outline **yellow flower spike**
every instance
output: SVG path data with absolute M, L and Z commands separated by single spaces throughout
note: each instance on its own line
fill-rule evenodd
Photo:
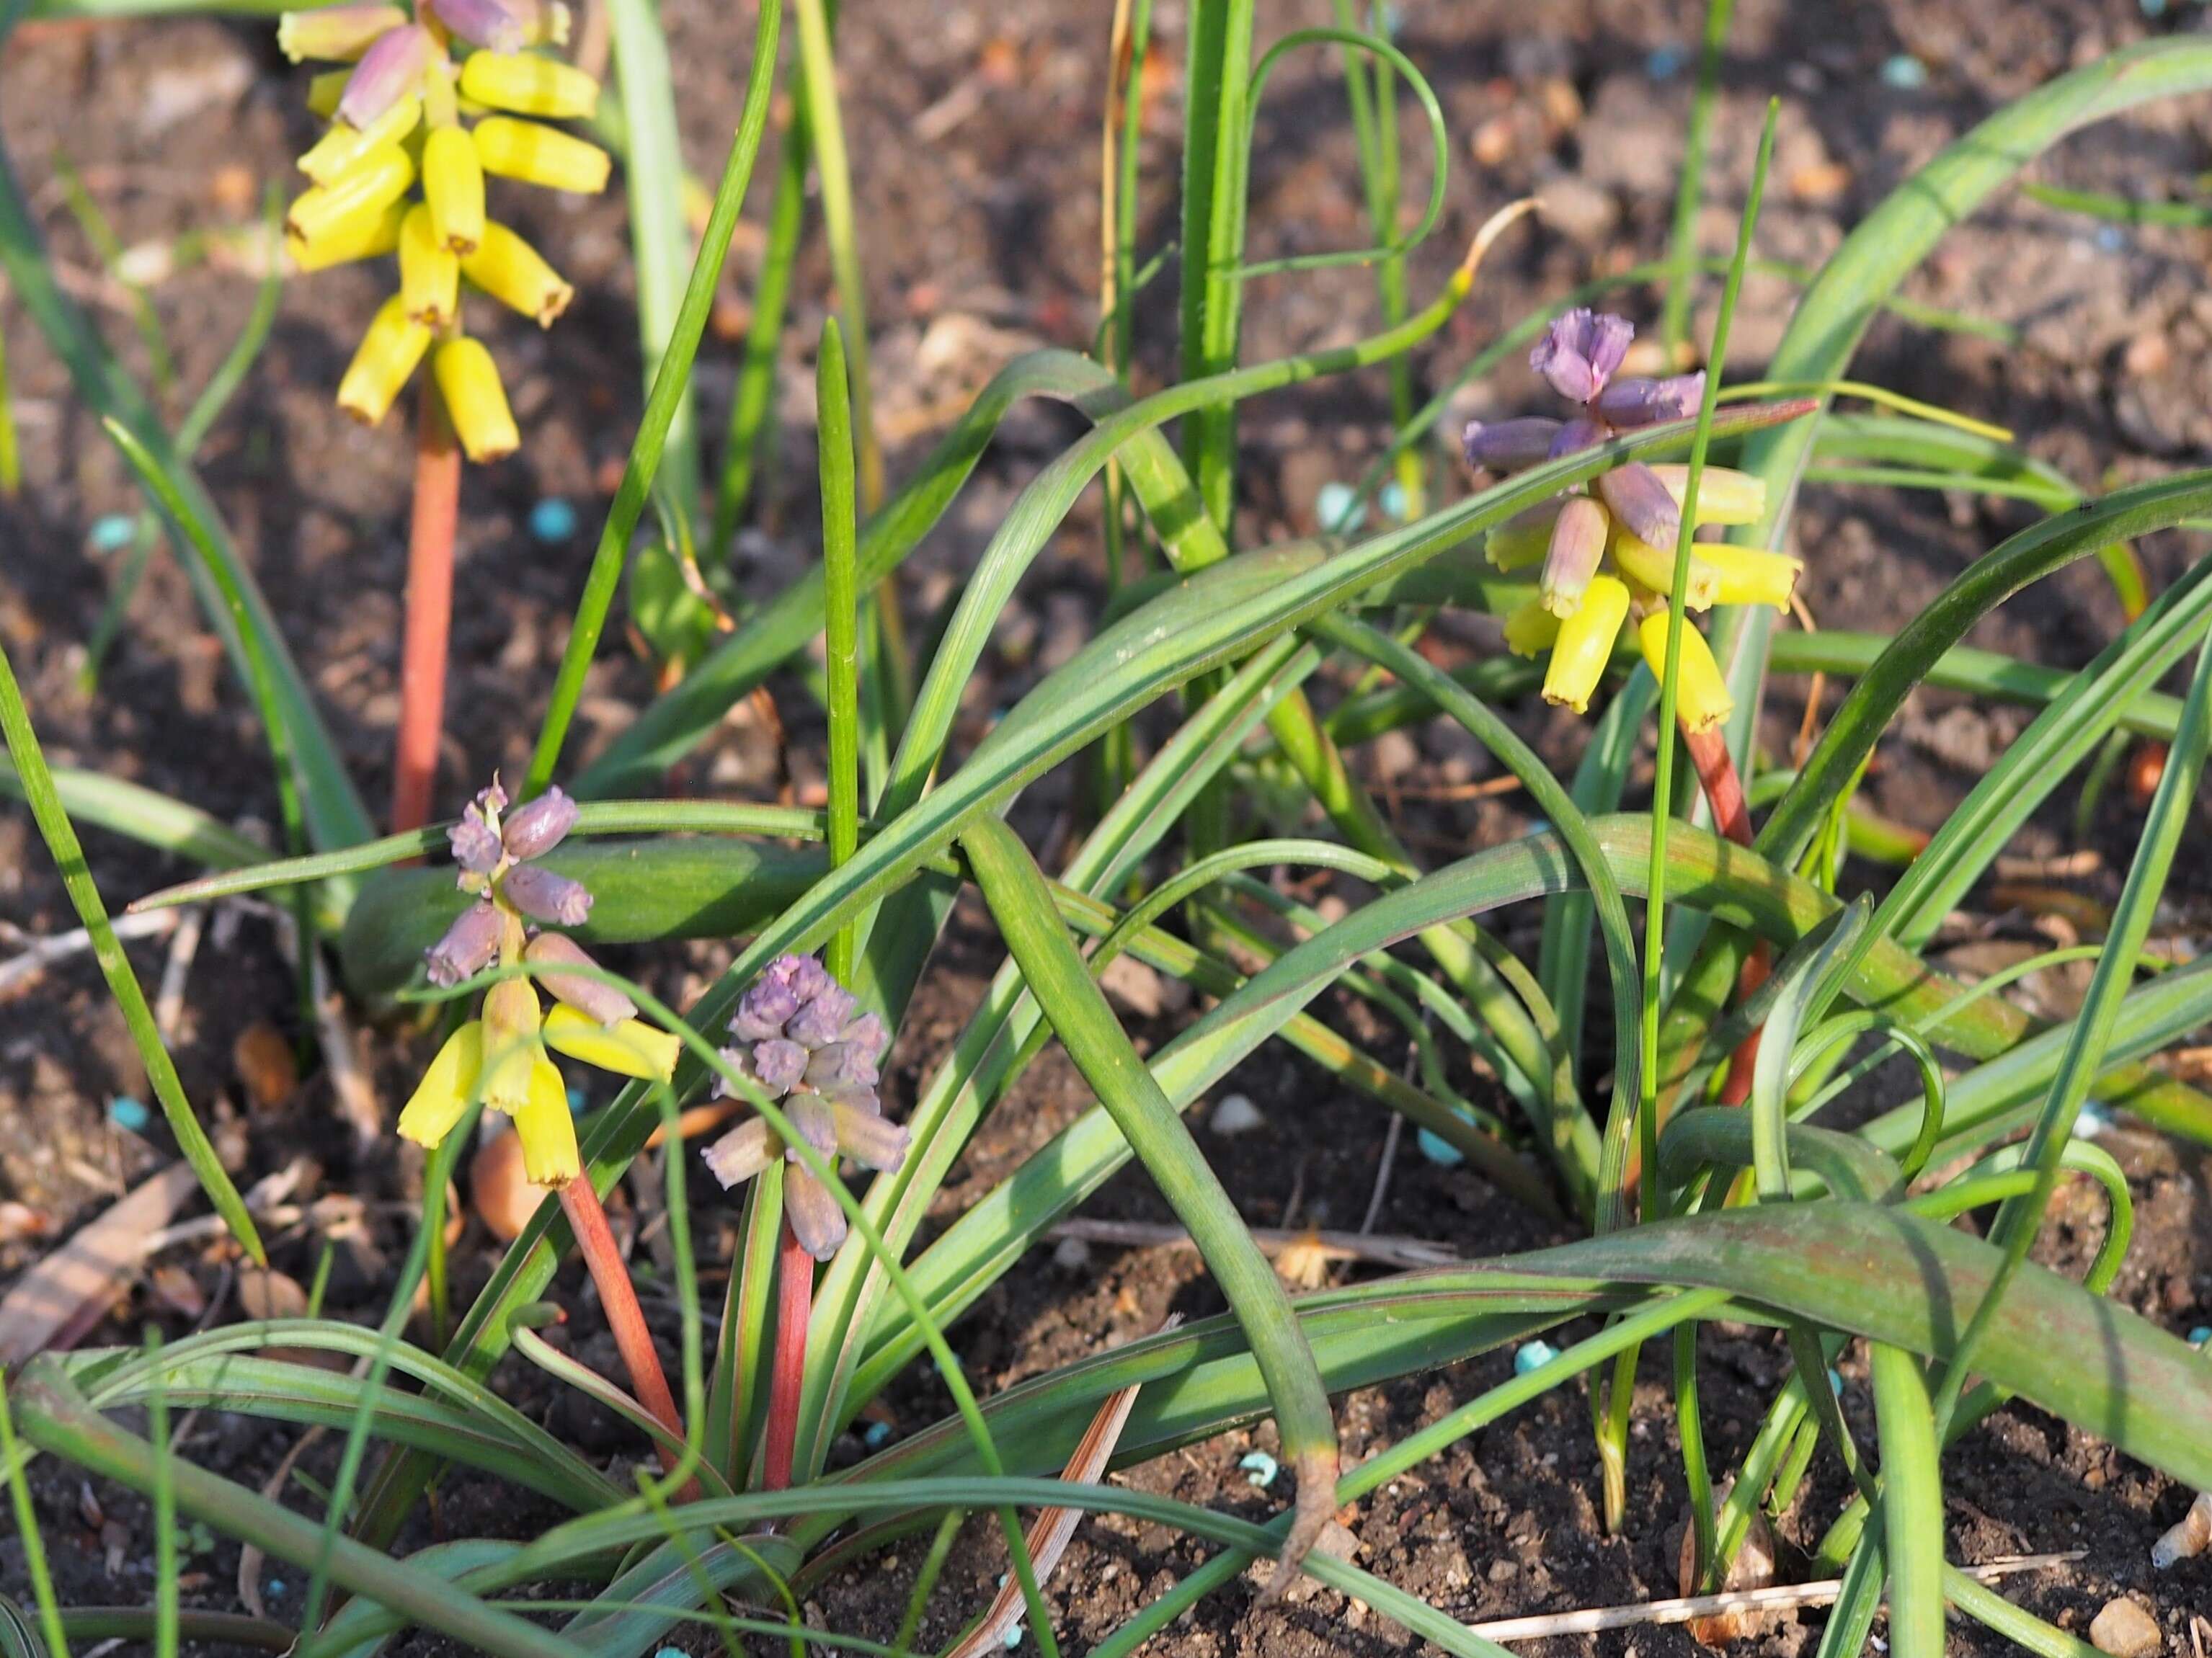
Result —
M 347 83 L 350 77 L 350 70 L 340 70 L 316 74 L 310 81 L 306 102 L 308 111 L 319 118 L 328 120 L 335 118 Z
M 513 453 L 520 446 L 519 434 L 493 359 L 480 341 L 462 337 L 440 343 L 433 359 L 433 371 L 456 434 L 469 460 L 483 465 Z
M 378 37 L 408 22 L 407 12 L 393 4 L 347 4 L 282 13 L 277 26 L 278 49 L 294 64 L 307 59 L 347 62 L 358 58 Z
M 556 1052 L 603 1070 L 644 1080 L 670 1078 L 681 1050 L 680 1039 L 635 1018 L 622 1019 L 611 1027 L 603 1026 L 577 1008 L 561 1004 L 550 1011 L 543 1028 L 544 1042 Z
M 406 318 L 401 296 L 394 295 L 377 312 L 340 384 L 337 397 L 337 406 L 365 425 L 379 423 L 430 346 L 431 330 Z
M 1707 730 L 1726 720 L 1733 711 L 1733 702 L 1704 635 L 1686 620 L 1681 629 L 1677 671 L 1677 720 L 1686 730 L 1693 732 Z M 1638 623 L 1638 642 L 1653 674 L 1663 680 L 1668 629 L 1668 610 L 1662 604 L 1655 608 Z
M 458 317 L 459 266 L 458 256 L 435 239 L 428 207 L 418 203 L 406 209 L 398 243 L 403 308 L 407 319 L 435 331 L 449 325 Z
M 1561 628 L 1561 621 L 1545 608 L 1540 599 L 1532 598 L 1521 604 L 1504 619 L 1505 641 L 1511 653 L 1525 659 L 1535 659 L 1553 647 Z
M 592 115 L 600 92 L 598 82 L 583 70 L 550 58 L 523 54 L 507 55 L 477 50 L 463 61 L 459 84 L 463 95 L 489 107 L 547 119 L 579 119 Z
M 608 185 L 611 159 L 606 150 L 554 127 L 502 116 L 491 116 L 477 123 L 471 134 L 485 173 L 544 188 L 586 194 L 599 193 Z
M 399 145 L 386 143 L 362 153 L 346 172 L 328 185 L 313 187 L 294 201 L 285 220 L 288 231 L 310 244 L 356 228 L 378 218 L 387 206 L 398 200 L 415 180 L 415 165 Z
M 459 1028 L 442 1045 L 398 1116 L 398 1131 L 402 1137 L 434 1149 L 450 1133 L 476 1096 L 481 1072 L 483 1026 L 472 1020 Z
M 286 250 L 301 272 L 312 272 L 343 264 L 392 253 L 398 250 L 402 226 L 409 209 L 404 200 L 390 203 L 377 217 L 356 221 L 313 242 L 287 233 Z
M 465 256 L 479 249 L 486 230 L 483 174 L 477 150 L 468 134 L 455 125 L 433 127 L 426 137 L 422 161 L 424 195 L 435 236 L 456 254 Z
M 529 1181 L 540 1187 L 559 1187 L 580 1175 L 580 1151 L 564 1081 L 556 1066 L 540 1057 L 531 1068 L 526 1097 L 513 1114 L 516 1133 L 520 1142 L 526 1175 Z
M 1626 584 L 1615 577 L 1601 574 L 1591 579 L 1575 612 L 1562 622 L 1547 670 L 1542 692 L 1548 701 L 1565 706 L 1578 714 L 1587 712 L 1589 702 L 1608 663 L 1630 604 L 1630 594 Z
M 501 980 L 486 993 L 483 1005 L 483 1091 L 486 1105 L 511 1115 L 520 1111 L 528 1102 L 534 1067 L 547 1061 L 540 1031 L 540 1005 L 537 993 L 526 979 Z
M 1803 569 L 1802 561 L 1787 554 L 1718 544 L 1700 544 L 1698 556 L 1710 563 L 1717 577 L 1717 602 L 1732 604 L 1765 604 L 1784 611 L 1790 610 L 1796 583 Z
M 401 144 L 410 134 L 422 116 L 422 99 L 411 94 L 402 98 L 367 128 L 357 130 L 342 120 L 334 121 L 320 139 L 297 160 L 298 169 L 318 185 L 330 185 L 343 177 L 359 160 L 381 144 Z
M 1671 592 L 1674 579 L 1674 550 L 1656 548 L 1616 521 L 1609 550 L 1620 571 L 1638 586 L 1664 598 Z M 1705 562 L 1706 545 L 1701 544 L 1692 553 L 1686 593 L 1686 607 L 1695 613 L 1707 610 L 1719 598 L 1720 580 L 1713 567 Z
M 1708 466 L 1701 474 L 1697 518 L 1698 524 L 1744 525 L 1759 522 L 1766 513 L 1766 489 L 1763 478 L 1730 468 Z M 1687 465 L 1680 464 L 1652 465 L 1651 471 L 1656 474 L 1679 508 L 1686 491 Z
M 542 327 L 547 326 L 568 307 L 574 291 L 525 240 L 502 224 L 489 221 L 484 224 L 483 239 L 473 252 L 463 254 L 462 272 L 472 284 L 495 300 L 537 320 Z

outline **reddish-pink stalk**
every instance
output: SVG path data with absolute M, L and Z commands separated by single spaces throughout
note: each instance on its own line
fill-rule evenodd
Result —
M 560 1187 L 562 1206 L 599 1295 L 602 1308 L 629 1376 L 634 1396 L 676 1441 L 682 1442 L 685 1431 L 629 1272 L 609 1225 L 603 1206 L 587 1175 L 577 1176 Z M 680 1459 L 678 1451 L 664 1445 L 659 1454 L 664 1468 L 673 1470 Z
M 1723 731 L 1715 727 L 1697 732 L 1683 730 L 1684 742 L 1704 789 L 1720 834 L 1728 841 L 1749 847 L 1753 840 L 1746 797 Z M 1734 1051 L 1718 1099 L 1723 1105 L 1741 1105 L 1748 1099 L 1760 1033 L 1755 1029 Z M 1771 971 L 1771 950 L 1766 939 L 1755 940 L 1741 969 L 1736 989 L 1739 1002 L 1755 993 Z
M 815 1260 L 800 1244 L 787 1219 L 783 1224 L 778 1254 L 776 1338 L 765 1431 L 763 1488 L 772 1491 L 790 1487 L 805 1370 L 806 1344 Z
M 418 829 L 428 821 L 442 728 L 453 579 L 453 554 L 463 459 L 433 377 L 423 374 L 418 403 L 417 447 L 404 607 L 399 716 L 396 740 L 392 826 L 394 834 Z

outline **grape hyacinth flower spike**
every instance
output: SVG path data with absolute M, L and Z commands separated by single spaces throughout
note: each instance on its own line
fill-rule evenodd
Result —
M 1533 658 L 1550 653 L 1543 688 L 1547 700 L 1583 714 L 1611 659 L 1622 629 L 1633 621 L 1638 647 L 1656 673 L 1662 671 L 1686 467 L 1628 461 L 1600 473 L 1589 485 L 1527 510 L 1487 534 L 1486 554 L 1500 571 L 1539 568 L 1539 593 L 1505 618 L 1506 641 L 1515 653 Z M 1576 408 L 1565 421 L 1529 416 L 1467 427 L 1462 441 L 1470 466 L 1499 474 L 1521 470 L 1605 441 L 1624 430 L 1691 417 L 1700 406 L 1705 386 L 1703 372 L 1658 379 L 1619 378 L 1635 330 L 1623 317 L 1577 308 L 1553 320 L 1530 353 L 1530 366 Z M 1692 555 L 1686 604 L 1693 612 L 1720 604 L 1766 604 L 1790 609 L 1802 562 L 1785 555 L 1700 540 Z M 1679 710 L 1686 731 L 1711 731 L 1733 711 L 1725 683 L 1700 631 L 1685 627 L 1678 669 Z M 1755 523 L 1765 514 L 1765 483 L 1749 474 L 1708 466 L 1700 477 L 1698 526 Z
M 893 1171 L 902 1163 L 908 1147 L 908 1131 L 884 1119 L 878 1091 L 879 1064 L 889 1035 L 875 1014 L 856 1013 L 854 999 L 813 957 L 787 954 L 775 960 L 744 993 L 728 1027 L 737 1042 L 722 1053 L 739 1073 L 781 1106 L 797 1133 L 825 1160 L 844 1156 L 873 1170 Z M 816 1260 L 829 1260 L 847 1236 L 848 1223 L 836 1199 L 763 1116 L 753 1116 L 717 1139 L 703 1153 L 708 1168 L 726 1190 L 750 1180 L 781 1156 L 787 1163 L 783 1189 L 786 1214 L 799 1244 Z

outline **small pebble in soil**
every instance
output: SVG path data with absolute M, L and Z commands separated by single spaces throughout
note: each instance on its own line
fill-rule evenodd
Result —
M 150 1113 L 143 1103 L 133 1097 L 124 1096 L 112 1100 L 108 1109 L 109 1120 L 115 1127 L 134 1133 L 142 1133 L 150 1124 Z
M 867 1423 L 862 1433 L 863 1445 L 871 1451 L 878 1450 L 890 1442 L 895 1433 L 891 1423 L 878 1420 Z
M 1417 1133 L 1417 1143 L 1419 1151 L 1425 1159 L 1437 1166 L 1448 1168 L 1458 1166 L 1464 1161 L 1464 1156 L 1459 1150 L 1425 1127 Z
M 1024 1631 L 1023 1625 L 1018 1622 L 1009 1627 L 1002 1639 L 1002 1643 L 1006 1649 L 1011 1650 L 1019 1646 L 1024 1637 Z
M 572 1114 L 580 1115 L 586 1108 L 587 1099 L 584 1089 L 577 1085 L 570 1085 L 567 1090 L 567 1099 Z
M 681 1649 L 672 1646 L 666 1646 L 658 1649 L 653 1658 L 688 1658 L 688 1655 L 684 1654 Z
M 266 1593 L 272 1597 L 282 1596 L 286 1588 L 285 1579 L 270 1579 L 265 1585 Z
M 1538 1339 L 1525 1343 L 1516 1351 L 1514 1366 L 1516 1376 L 1525 1376 L 1559 1357 L 1559 1351 L 1547 1341 Z
M 2106 224 L 2100 227 L 2095 234 L 2094 240 L 2100 251 L 2108 253 L 2115 253 L 2122 251 L 2125 245 L 2125 236 L 2118 226 Z
M 97 554 L 111 555 L 120 551 L 130 544 L 135 537 L 135 525 L 131 516 L 123 513 L 112 513 L 102 516 L 92 525 L 88 536 L 89 547 Z
M 1383 484 L 1377 495 L 1377 504 L 1384 516 L 1394 520 L 1402 521 L 1406 516 L 1406 496 L 1402 485 L 1395 479 Z
M 1350 485 L 1336 480 L 1322 485 L 1316 493 L 1315 507 L 1317 522 L 1325 531 L 1347 533 L 1357 531 L 1365 520 L 1365 508 L 1357 501 L 1356 490 Z
M 1225 1137 L 1235 1137 L 1265 1127 L 1265 1119 L 1249 1096 L 1241 1093 L 1233 1093 L 1223 1097 L 1208 1121 L 1214 1133 Z
M 1647 77 L 1656 82 L 1662 82 L 1669 79 L 1681 70 L 1686 61 L 1686 54 L 1674 46 L 1663 46 L 1652 50 L 1647 56 L 1644 67 Z
M 2123 1595 L 2108 1601 L 2092 1621 L 2089 1631 L 2091 1642 L 2100 1651 L 2121 1658 L 2148 1658 L 2165 1650 L 2165 1638 L 2157 1620 L 2137 1602 Z
M 1844 1390 L 1844 1381 L 1839 1372 L 1832 1366 L 1827 1372 L 1832 1393 L 1840 1398 Z
M 567 500 L 558 497 L 548 497 L 537 502 L 531 510 L 529 522 L 530 532 L 538 542 L 550 544 L 564 541 L 575 535 L 579 524 L 579 516 L 575 507 Z
M 1928 69 L 1920 60 L 1908 53 L 1899 53 L 1890 58 L 1881 65 L 1881 77 L 1886 85 L 1898 90 L 1917 90 L 1924 88 L 1928 82 Z
M 2212 1342 L 2212 1326 L 2199 1326 L 2192 1328 L 2188 1333 L 2187 1339 L 2191 1345 L 2202 1347 Z
M 2073 1138 L 2094 1140 L 2112 1127 L 2111 1118 L 2094 1102 L 2085 1102 L 2080 1109 L 2071 1130 Z
M 1071 1272 L 1079 1272 L 1088 1268 L 1091 1256 L 1091 1249 L 1087 1241 L 1080 1237 L 1068 1236 L 1059 1240 L 1053 1254 L 1053 1263 L 1055 1267 Z
M 1278 1461 L 1265 1451 L 1253 1450 L 1239 1460 L 1238 1467 L 1246 1472 L 1248 1485 L 1262 1491 L 1271 1486 L 1279 1473 Z

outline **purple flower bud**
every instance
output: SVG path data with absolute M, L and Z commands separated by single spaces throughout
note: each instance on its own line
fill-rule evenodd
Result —
M 535 864 L 522 864 L 510 869 L 501 881 L 501 892 L 508 902 L 528 917 L 542 923 L 563 926 L 580 926 L 588 917 L 592 903 L 592 895 L 582 884 Z
M 842 987 L 830 981 L 785 1023 L 785 1035 L 811 1048 L 822 1048 L 836 1041 L 846 1024 L 852 1019 L 855 1008 L 855 999 Z
M 1509 471 L 1540 463 L 1552 454 L 1552 445 L 1562 425 L 1559 421 L 1531 416 L 1487 423 L 1470 422 L 1463 433 L 1463 448 L 1468 463 L 1473 467 L 1496 471 Z
M 872 1090 L 879 1079 L 878 1071 L 872 1059 L 858 1048 L 843 1042 L 833 1042 L 815 1051 L 805 1064 L 804 1079 L 809 1086 L 825 1092 L 833 1088 Z
M 789 1093 L 803 1078 L 810 1063 L 808 1051 L 796 1042 L 782 1037 L 773 1037 L 756 1042 L 750 1051 L 750 1072 L 771 1097 L 781 1097 Z
M 848 1228 L 846 1217 L 827 1189 L 808 1172 L 799 1169 L 785 1181 L 786 1217 L 799 1245 L 817 1261 L 827 1261 L 834 1256 L 846 1238 Z
M 1562 618 L 1574 614 L 1605 552 L 1610 525 L 1605 509 L 1588 496 L 1577 495 L 1568 498 L 1555 524 L 1540 580 L 1540 596 L 1547 610 Z
M 862 1015 L 847 1023 L 840 1034 L 839 1042 L 863 1052 L 872 1066 L 879 1061 L 888 1044 L 888 1033 L 881 1018 L 872 1011 Z
M 478 901 L 464 910 L 434 945 L 424 952 L 428 980 L 435 986 L 455 986 L 485 968 L 498 952 L 501 926 L 499 914 L 491 902 Z
M 500 0 L 430 0 L 431 9 L 453 36 L 471 45 L 505 54 L 517 52 L 530 42 L 525 18 Z
M 1647 464 L 1630 462 L 1600 475 L 1595 483 L 1604 501 L 1636 536 L 1657 549 L 1671 552 L 1678 541 L 1680 521 L 1679 507 L 1660 478 Z
M 1620 317 L 1579 307 L 1552 321 L 1530 354 L 1529 362 L 1563 398 L 1584 404 L 1598 396 L 1623 361 L 1634 333 L 1633 325 Z
M 831 1107 L 838 1148 L 847 1156 L 867 1168 L 878 1170 L 894 1170 L 902 1163 L 911 1142 L 908 1130 L 875 1114 L 835 1104 Z
M 348 79 L 338 106 L 338 116 L 356 130 L 365 130 L 403 97 L 417 88 L 437 47 L 428 29 L 416 23 L 386 31 L 368 46 Z
M 781 1035 L 784 1024 L 799 1010 L 799 999 L 784 980 L 773 976 L 772 971 L 755 981 L 742 995 L 737 1010 L 727 1026 L 732 1034 L 744 1041 L 758 1042 Z
M 534 859 L 552 849 L 571 831 L 580 815 L 580 809 L 573 799 L 555 785 L 541 796 L 523 805 L 502 821 L 501 839 L 507 854 L 518 860 Z
M 1639 427 L 1692 416 L 1702 404 L 1705 380 L 1704 371 L 1662 379 L 1632 379 L 1613 382 L 1603 388 L 1597 400 L 1598 412 L 1604 420 L 1617 427 Z
M 757 1175 L 784 1150 L 764 1118 L 752 1116 L 707 1146 L 702 1156 L 708 1169 L 726 1191 Z
M 451 853 L 465 872 L 486 876 L 498 865 L 502 852 L 500 836 L 489 825 L 482 797 L 465 808 L 461 819 L 447 830 Z
M 1554 438 L 1547 459 L 1556 459 L 1591 447 L 1605 440 L 1610 434 L 1603 422 L 1584 416 L 1578 416 L 1564 424 Z
M 836 1124 L 832 1107 L 815 1095 L 803 1092 L 791 1096 L 783 1104 L 793 1127 L 802 1140 L 826 1161 L 834 1161 L 836 1155 Z M 787 1159 L 802 1169 L 804 1164 L 795 1151 L 787 1150 Z
M 541 975 L 538 982 L 556 999 L 579 1010 L 604 1027 L 635 1016 L 637 1007 L 631 999 L 617 987 L 597 980 L 564 973 L 549 972 Z M 592 957 L 565 934 L 543 932 L 532 939 L 524 952 L 526 961 L 548 967 L 566 966 L 597 967 Z

